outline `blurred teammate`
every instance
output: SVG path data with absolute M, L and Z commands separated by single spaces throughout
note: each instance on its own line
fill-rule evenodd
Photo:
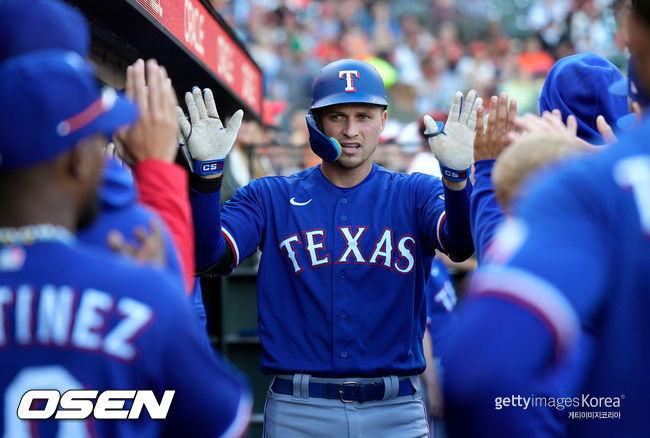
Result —
M 530 402 L 543 403 L 535 398 L 534 384 L 550 372 L 557 370 L 576 350 L 583 328 L 591 326 L 596 336 L 595 352 L 588 358 L 589 370 L 580 377 L 586 381 L 570 398 L 546 397 L 567 417 L 569 435 L 590 437 L 611 436 L 646 436 L 650 426 L 646 408 L 650 402 L 650 380 L 646 372 L 650 365 L 650 351 L 647 322 L 650 245 L 650 156 L 647 146 L 650 125 L 645 121 L 640 128 L 623 137 L 618 144 L 588 158 L 571 163 L 544 180 L 517 207 L 515 220 L 499 234 L 489 257 L 504 262 L 486 267 L 475 278 L 460 333 L 448 357 L 450 362 L 445 385 L 448 419 L 456 436 L 529 436 L 531 431 L 525 409 L 535 409 Z M 640 87 L 647 92 L 650 88 L 650 3 L 634 0 L 629 25 L 629 46 L 635 58 Z M 536 433 L 542 437 L 547 431 L 536 429 Z
M 166 145 L 164 139 L 168 132 L 178 130 L 176 120 L 154 119 L 151 107 L 144 96 L 145 80 L 145 64 L 140 59 L 127 69 L 126 88 L 132 99 L 137 99 L 140 106 L 140 116 L 138 122 L 121 138 L 129 153 L 135 177 L 115 160 L 109 159 L 103 173 L 102 187 L 99 193 L 101 214 L 93 224 L 80 230 L 79 237 L 84 241 L 106 247 L 108 232 L 112 230 L 120 231 L 122 237 L 120 246 L 132 252 L 138 249 L 141 234 L 133 231 L 138 228 L 148 230 L 151 222 L 161 223 L 157 213 L 166 221 L 159 226 L 164 242 L 164 270 L 179 282 L 179 290 L 186 288 L 191 291 L 194 270 L 192 229 L 190 208 L 187 196 L 187 175 L 183 169 L 173 163 L 177 148 L 175 142 Z M 47 49 L 66 49 L 86 57 L 90 49 L 90 32 L 88 23 L 79 11 L 66 3 L 56 0 L 6 0 L 0 4 L 0 61 L 25 53 Z M 150 63 L 149 70 L 160 68 Z
M 471 116 L 481 101 L 470 91 L 461 109 L 462 93 L 457 94 L 443 135 L 431 118 L 428 125 L 444 180 L 421 174 L 407 176 L 378 167 L 371 159 L 386 121 L 388 104 L 382 79 L 373 67 L 359 60 L 340 60 L 324 67 L 314 81 L 312 107 L 307 117 L 311 148 L 323 159 L 322 164 L 288 177 L 269 177 L 250 181 L 219 211 L 219 185 L 223 162 L 233 143 L 242 116 L 237 112 L 224 130 L 209 89 L 185 94 L 190 122 L 180 113 L 182 129 L 195 164 L 191 197 L 197 236 L 198 266 L 207 272 L 227 273 L 259 247 L 263 250 L 257 280 L 262 372 L 276 376 L 270 386 L 265 411 L 265 434 L 269 437 L 428 436 L 424 405 L 413 381 L 425 368 L 422 344 L 426 315 L 423 288 L 435 248 L 461 261 L 473 253 L 467 218 L 469 189 L 467 184 L 475 119 Z
M 117 129 L 136 120 L 135 106 L 116 96 L 113 89 L 98 90 L 91 67 L 74 51 L 40 51 L 10 58 L 0 65 L 0 99 L 3 103 L 0 152 L 0 298 L 0 388 L 4 389 L 0 404 L 3 413 L 0 428 L 4 436 L 96 436 L 135 437 L 168 435 L 217 436 L 222 434 L 241 436 L 250 416 L 251 399 L 243 383 L 202 348 L 202 336 L 186 300 L 158 270 L 137 266 L 77 241 L 74 234 L 79 226 L 92 222 L 97 213 L 99 188 L 107 138 Z M 165 390 L 176 390 L 166 421 L 151 421 L 145 413 L 140 420 L 94 420 L 93 415 L 82 421 L 20 421 L 16 414 L 22 395 L 30 389 L 55 389 L 62 393 L 69 389 L 152 389 L 159 398 Z M 175 101 L 172 87 L 161 77 L 150 77 L 149 91 L 165 110 Z M 30 408 L 43 409 L 38 403 Z

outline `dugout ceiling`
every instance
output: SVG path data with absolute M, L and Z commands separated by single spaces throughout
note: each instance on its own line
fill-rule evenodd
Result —
M 189 91 L 193 85 L 213 90 L 217 106 L 223 116 L 228 116 L 241 107 L 249 118 L 262 119 L 263 74 L 234 33 L 206 0 L 65 0 L 82 11 L 91 24 L 92 40 L 90 59 L 97 65 L 99 78 L 119 89 L 123 87 L 123 77 L 127 66 L 138 58 L 156 58 L 168 71 L 181 102 L 185 91 Z

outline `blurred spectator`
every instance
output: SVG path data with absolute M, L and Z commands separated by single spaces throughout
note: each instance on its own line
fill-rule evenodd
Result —
M 563 0 L 537 0 L 535 4 L 530 8 L 527 17 L 527 23 L 532 31 L 539 32 L 545 44 L 549 46 L 556 46 L 560 41 L 567 28 L 566 19 L 570 11 L 570 2 Z
M 491 89 L 494 85 L 496 74 L 496 68 L 489 56 L 487 45 L 482 41 L 476 41 L 470 42 L 469 49 L 469 55 L 462 58 L 457 65 L 457 69 L 467 83 L 469 88 L 483 91 Z
M 449 61 L 441 54 L 423 59 L 420 65 L 424 80 L 417 88 L 417 94 L 415 104 L 416 109 L 419 114 L 423 114 L 437 110 L 446 110 L 456 91 L 468 89 L 466 83 L 461 76 L 457 74 L 450 68 Z
M 212 4 L 237 31 L 264 72 L 266 98 L 287 103 L 286 109 L 279 117 L 280 127 L 272 132 L 271 141 L 283 146 L 292 135 L 291 114 L 310 103 L 305 101 L 315 76 L 322 66 L 336 59 L 352 57 L 366 60 L 374 65 L 385 80 L 391 106 L 391 119 L 403 125 L 414 121 L 418 115 L 438 109 L 445 110 L 450 94 L 476 87 L 483 98 L 505 90 L 519 101 L 521 111 L 537 111 L 537 99 L 546 75 L 556 60 L 583 51 L 591 51 L 610 58 L 619 68 L 626 68 L 626 58 L 621 54 L 625 45 L 625 0 L 532 0 L 525 2 L 510 0 L 446 0 L 431 2 L 424 0 L 357 0 L 344 2 L 329 0 L 211 0 Z M 303 157 L 295 165 L 301 168 Z

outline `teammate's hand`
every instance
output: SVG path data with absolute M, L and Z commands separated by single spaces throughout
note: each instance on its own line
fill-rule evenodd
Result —
M 135 228 L 134 232 L 137 242 L 128 242 L 123 234 L 116 230 L 111 230 L 107 236 L 107 245 L 113 250 L 133 259 L 139 263 L 152 264 L 157 267 L 164 268 L 166 264 L 165 242 L 162 233 L 158 224 L 153 219 L 150 223 L 150 232 L 139 226 Z
M 464 100 L 461 91 L 456 93 L 450 108 L 448 119 L 441 134 L 435 120 L 428 115 L 424 115 L 424 123 L 426 127 L 425 135 L 429 136 L 428 141 L 431 149 L 436 158 L 440 162 L 443 176 L 452 181 L 459 181 L 467 178 L 471 165 L 474 161 L 473 146 L 476 124 L 476 108 L 482 105 L 482 101 L 475 90 L 470 90 Z
M 499 97 L 494 96 L 490 99 L 487 126 L 483 124 L 485 109 L 480 105 L 476 111 L 476 116 L 478 121 L 476 125 L 476 135 L 474 141 L 474 158 L 476 161 L 489 159 L 496 159 L 511 141 L 507 135 L 515 129 L 514 121 L 517 114 L 517 104 L 515 99 L 510 100 L 510 106 L 508 106 L 508 97 L 507 93 L 501 93 Z
M 607 122 L 604 116 L 599 115 L 596 120 L 597 129 L 603 138 L 606 144 L 609 145 L 617 142 L 618 140 L 610 125 Z
M 551 112 L 545 111 L 542 116 L 538 116 L 531 114 L 526 114 L 523 116 L 517 116 L 514 121 L 516 126 L 524 132 L 519 132 L 513 131 L 508 134 L 509 139 L 513 142 L 528 134 L 537 133 L 560 137 L 579 144 L 587 149 L 598 148 L 577 136 L 578 123 L 574 115 L 568 115 L 566 124 L 563 122 L 561 113 L 557 108 Z
M 177 139 L 179 127 L 175 114 L 175 109 L 177 101 L 171 82 L 164 67 L 158 65 L 156 61 L 151 59 L 146 62 L 146 82 L 145 79 L 145 62 L 140 59 L 126 69 L 125 94 L 136 101 L 139 113 L 138 121 L 127 129 L 115 136 L 116 149 L 121 158 L 128 164 L 132 166 L 145 159 L 159 159 L 170 163 L 174 162 L 177 152 Z
M 185 142 L 180 146 L 186 148 L 193 160 L 200 163 L 211 162 L 223 162 L 230 151 L 236 139 L 243 117 L 243 110 L 235 111 L 225 129 L 219 117 L 213 95 L 209 88 L 204 89 L 203 94 L 198 87 L 193 87 L 192 92 L 185 93 L 185 100 L 189 115 L 189 122 L 180 106 L 176 108 L 177 116 Z M 189 163 L 192 170 L 198 173 L 195 163 Z

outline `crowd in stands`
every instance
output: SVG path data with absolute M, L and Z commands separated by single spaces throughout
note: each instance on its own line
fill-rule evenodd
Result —
M 265 80 L 265 126 L 250 128 L 260 132 L 252 156 L 267 155 L 265 173 L 286 174 L 317 163 L 307 146 L 307 133 L 304 116 L 310 103 L 312 81 L 322 66 L 334 60 L 346 57 L 367 60 L 380 71 L 388 89 L 391 117 L 383 137 L 385 147 L 377 161 L 394 170 L 407 170 L 414 155 L 419 152 L 422 141 L 417 131 L 417 119 L 425 114 L 447 112 L 449 103 L 457 90 L 479 89 L 483 98 L 505 91 L 518 101 L 520 112 L 538 112 L 538 98 L 546 75 L 556 60 L 575 53 L 594 52 L 614 62 L 622 71 L 626 71 L 624 27 L 619 18 L 624 6 L 622 0 L 471 0 L 430 2 L 421 0 L 370 1 L 258 0 L 211 0 L 212 4 L 237 33 L 263 71 Z M 304 153 L 292 151 L 295 146 L 304 149 Z M 274 150 L 264 146 L 282 146 Z

